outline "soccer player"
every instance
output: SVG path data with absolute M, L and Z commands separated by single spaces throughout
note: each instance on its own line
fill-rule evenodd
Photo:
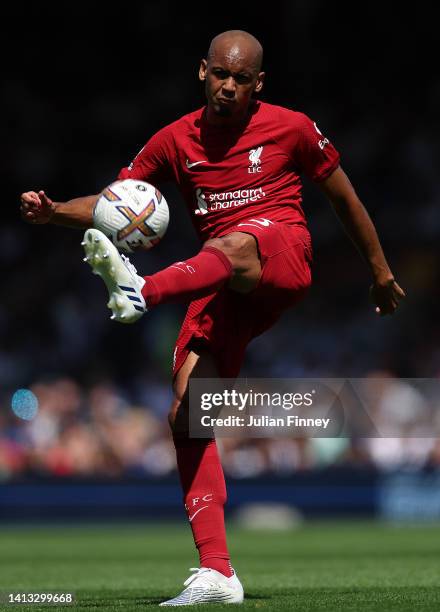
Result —
M 340 164 L 338 153 L 312 120 L 302 113 L 257 101 L 254 96 L 262 90 L 265 74 L 261 71 L 263 51 L 260 42 L 244 31 L 227 31 L 214 38 L 200 66 L 199 77 L 205 84 L 207 105 L 156 132 L 129 166 L 121 170 L 118 179 L 135 178 L 157 185 L 170 179 L 177 183 L 204 247 L 198 254 L 143 279 L 103 234 L 93 229 L 86 230 L 84 244 L 89 264 L 102 276 L 110 293 L 109 307 L 117 321 L 132 323 L 150 308 L 169 301 L 190 302 L 175 348 L 173 369 L 174 397 L 170 418 L 186 510 L 200 558 L 200 568 L 186 581 L 183 593 L 161 605 L 183 605 L 206 602 L 241 603 L 244 591 L 230 563 L 224 524 L 225 482 L 214 439 L 191 439 L 188 434 L 188 382 L 191 377 L 237 377 L 248 342 L 272 326 L 284 311 L 304 296 L 311 282 L 311 242 L 302 208 L 300 173 L 312 179 L 330 200 L 343 225 L 369 267 L 372 275 L 371 297 L 379 315 L 393 314 L 404 295 L 388 265 L 372 222 Z M 53 202 L 42 190 L 21 194 L 23 219 L 32 223 L 49 223 L 90 228 L 97 194 L 63 203 Z

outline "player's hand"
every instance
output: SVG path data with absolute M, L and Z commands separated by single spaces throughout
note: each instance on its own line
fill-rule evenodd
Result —
M 44 191 L 40 190 L 38 193 L 33 191 L 26 192 L 21 195 L 21 216 L 26 222 L 34 224 L 44 224 L 50 222 L 56 208 L 55 203 L 49 198 L 47 196 Z
M 383 316 L 394 313 L 398 306 L 400 301 L 405 297 L 405 293 L 392 277 L 384 281 L 376 281 L 370 288 L 370 296 L 372 301 L 376 306 L 375 310 L 378 315 Z

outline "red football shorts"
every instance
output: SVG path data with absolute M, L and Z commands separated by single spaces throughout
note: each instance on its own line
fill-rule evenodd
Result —
M 261 261 L 262 273 L 257 287 L 249 293 L 241 294 L 231 290 L 226 285 L 214 293 L 190 303 L 177 340 L 174 354 L 173 375 L 176 375 L 192 348 L 205 347 L 213 356 L 217 365 L 219 377 L 237 377 L 243 360 L 246 347 L 251 340 L 271 327 L 285 310 L 291 307 L 304 296 L 311 284 L 311 270 L 312 254 L 310 234 L 304 226 L 273 222 L 264 218 L 247 220 L 229 229 L 221 236 L 238 231 L 248 233 L 256 238 Z

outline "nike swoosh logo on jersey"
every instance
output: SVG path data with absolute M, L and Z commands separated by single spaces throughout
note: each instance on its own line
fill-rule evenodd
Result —
M 269 227 L 270 224 L 272 224 L 272 220 L 271 222 L 270 220 L 263 218 L 259 219 L 251 219 L 248 221 L 254 221 L 254 222 L 259 224 L 260 226 Z M 248 226 L 258 227 L 251 223 L 239 223 L 238 226 L 243 226 L 250 225 Z
M 205 507 L 202 507 L 195 512 L 192 516 L 189 516 L 189 522 L 193 522 L 192 521 L 197 514 L 204 509 L 208 508 L 208 506 L 203 506 Z
M 192 168 L 193 167 L 203 163 L 207 163 L 207 160 L 203 160 L 190 163 L 188 157 L 186 160 L 186 165 L 188 169 Z

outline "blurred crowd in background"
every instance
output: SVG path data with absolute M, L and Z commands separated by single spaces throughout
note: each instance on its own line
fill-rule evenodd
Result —
M 25 422 L 2 410 L 0 425 L 3 434 L 0 440 L 0 480 L 7 481 L 18 476 L 93 477 L 162 477 L 173 473 L 176 469 L 174 449 L 166 421 L 166 416 L 171 398 L 163 386 L 146 380 L 128 393 L 107 380 L 85 390 L 70 378 L 61 378 L 45 383 L 37 383 L 32 389 L 39 401 L 39 410 L 35 419 Z M 433 438 L 440 426 L 438 387 L 430 399 L 408 381 L 394 378 L 384 371 L 371 373 L 375 387 L 374 402 L 367 408 L 377 430 L 389 434 L 385 437 L 367 438 L 357 433 L 336 438 L 287 435 L 274 438 L 247 439 L 246 432 L 233 438 L 217 437 L 226 475 L 238 478 L 249 478 L 268 475 L 288 476 L 300 471 L 326 467 L 330 465 L 368 467 L 383 471 L 401 468 L 422 469 L 440 469 L 440 440 Z
M 18 197 L 23 190 L 44 188 L 56 201 L 97 192 L 110 183 L 157 129 L 203 104 L 203 90 L 195 74 L 212 36 L 231 27 L 245 28 L 260 38 L 265 48 L 267 79 L 263 100 L 301 110 L 313 118 L 342 154 L 342 164 L 374 219 L 394 273 L 409 297 L 394 318 L 377 318 L 368 299 L 369 274 L 317 187 L 306 182 L 303 201 L 314 244 L 314 285 L 306 300 L 249 348 L 243 375 L 272 377 L 365 376 L 380 370 L 392 377 L 439 377 L 440 353 L 438 237 L 440 230 L 438 165 L 438 108 L 440 104 L 440 83 L 436 71 L 420 70 L 419 54 L 430 57 L 429 46 L 434 21 L 411 14 L 411 19 L 394 21 L 393 6 L 381 6 L 381 20 L 369 4 L 358 14 L 345 6 L 345 21 L 339 19 L 331 5 L 318 1 L 280 2 L 263 19 L 246 2 L 233 13 L 209 20 L 204 12 L 166 2 L 133 3 L 126 15 L 107 6 L 105 16 L 80 5 L 70 6 L 48 38 L 40 35 L 30 54 L 24 34 L 2 76 L 7 155 L 4 161 L 3 219 L 0 228 L 0 263 L 2 274 L 0 318 L 0 475 L 7 478 L 29 472 L 69 475 L 145 473 L 159 476 L 174 469 L 174 456 L 165 418 L 170 399 L 170 374 L 174 344 L 185 306 L 164 306 L 154 310 L 132 327 L 110 322 L 105 289 L 82 263 L 81 232 L 53 226 L 29 227 L 19 220 Z M 409 438 L 407 451 L 384 440 L 374 443 L 341 440 L 221 442 L 226 472 L 237 475 L 257 475 L 270 469 L 282 473 L 331 461 L 357 461 L 383 465 L 413 453 L 415 462 L 438 462 L 439 445 L 425 438 L 416 453 Z M 165 240 L 150 252 L 132 258 L 145 275 L 193 254 L 199 247 L 181 198 L 172 185 L 162 187 L 171 209 L 171 224 Z M 39 416 L 30 423 L 19 422 L 10 410 L 10 395 L 19 387 L 32 387 L 40 402 Z M 9 21 L 30 32 L 49 8 L 8 6 Z

